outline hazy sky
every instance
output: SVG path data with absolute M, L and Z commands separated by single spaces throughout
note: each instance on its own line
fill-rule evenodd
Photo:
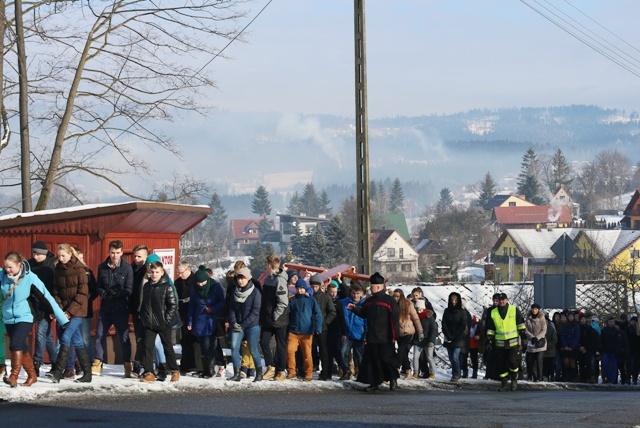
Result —
M 523 2 L 515 0 L 366 0 L 366 11 L 369 117 L 452 113 L 477 108 L 587 104 L 640 110 L 640 78 L 610 61 L 542 17 Z M 210 101 L 219 108 L 234 111 L 264 111 L 353 115 L 354 84 L 353 59 L 353 0 L 274 0 L 249 28 L 248 44 L 233 43 L 226 52 L 234 61 L 216 60 L 210 65 L 219 88 Z M 573 17 L 587 28 L 575 26 L 585 33 L 590 30 L 612 43 L 627 60 L 640 68 L 640 0 L 567 1 L 557 0 L 525 0 L 542 11 L 546 8 L 568 22 Z M 249 15 L 253 17 L 269 1 L 256 0 Z

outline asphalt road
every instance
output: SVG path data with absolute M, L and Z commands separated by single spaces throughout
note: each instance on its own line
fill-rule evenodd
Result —
M 308 428 L 389 426 L 540 427 L 550 426 L 597 427 L 623 427 L 640 426 L 639 391 L 588 391 L 572 390 L 507 392 L 455 390 L 451 391 L 406 391 L 367 393 L 349 389 L 332 391 L 288 392 L 277 391 L 186 394 L 154 394 L 120 395 L 109 398 L 88 396 L 70 401 L 50 402 L 35 404 L 0 403 L 0 418 L 4 426 L 49 427 L 194 427 L 241 426 L 253 428 L 287 427 L 292 426 Z

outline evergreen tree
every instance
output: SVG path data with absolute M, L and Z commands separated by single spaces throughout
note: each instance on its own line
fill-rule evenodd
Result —
M 436 212 L 443 213 L 449 211 L 453 205 L 453 197 L 451 191 L 446 187 L 440 190 L 440 197 L 436 205 Z
M 327 216 L 330 216 L 332 210 L 330 206 L 331 202 L 328 195 L 327 191 L 323 189 L 320 195 L 319 202 L 319 214 L 323 214 Z
M 252 212 L 262 217 L 270 215 L 271 211 L 271 204 L 269 200 L 269 194 L 264 186 L 260 185 L 254 194 L 254 198 L 251 205 L 252 207 Z
M 563 184 L 568 191 L 572 181 L 572 169 L 562 151 L 558 148 L 552 160 L 552 182 L 548 183 L 549 192 L 555 192 Z
M 328 255 L 328 248 L 327 241 L 321 227 L 317 227 L 313 232 L 308 234 L 304 237 L 307 242 L 307 253 L 304 259 L 305 264 L 313 266 L 326 266 L 329 258 Z
M 226 225 L 227 217 L 226 211 L 221 202 L 221 200 L 218 194 L 214 192 L 210 201 L 209 205 L 212 211 L 211 215 L 212 223 L 216 230 L 220 230 L 224 226 Z
M 298 192 L 296 191 L 292 195 L 287 208 L 287 212 L 291 215 L 292 215 L 296 216 L 300 214 L 301 210 L 300 209 L 300 196 Z
M 307 183 L 303 191 L 302 195 L 300 199 L 300 205 L 301 213 L 304 213 L 308 216 L 317 217 L 319 213 L 320 200 L 314 187 L 313 183 Z
M 523 157 L 521 165 L 521 170 L 518 176 L 517 181 L 518 188 L 517 191 L 519 195 L 524 195 L 528 201 L 538 205 L 545 203 L 540 196 L 540 185 L 537 176 L 537 158 L 533 149 L 529 148 Z
M 404 194 L 401 182 L 400 182 L 399 178 L 396 178 L 393 183 L 390 193 L 389 204 L 391 213 L 402 213 L 404 210 Z
M 351 264 L 355 263 L 355 260 L 352 260 L 347 247 L 344 243 L 348 238 L 347 233 L 339 216 L 333 216 L 327 228 L 325 233 L 327 244 L 327 252 L 328 254 L 327 267 L 334 267 L 344 263 Z
M 272 230 L 272 222 L 265 217 L 262 217 L 258 225 L 258 231 L 260 240 L 264 240 L 264 238 L 265 234 Z
M 274 255 L 273 247 L 269 244 L 264 244 L 259 241 L 251 247 L 250 254 L 252 260 L 249 267 L 253 278 L 258 279 L 259 277 L 264 271 L 266 263 L 267 257 Z
M 480 184 L 480 193 L 479 198 L 477 204 L 481 207 L 485 205 L 495 196 L 496 188 L 496 184 L 490 172 L 487 172 L 484 177 Z

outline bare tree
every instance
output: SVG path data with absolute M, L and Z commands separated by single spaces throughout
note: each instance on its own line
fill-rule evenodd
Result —
M 204 114 L 208 106 L 198 103 L 198 97 L 203 91 L 215 87 L 214 80 L 203 70 L 207 60 L 223 56 L 215 41 L 227 42 L 239 38 L 241 31 L 234 24 L 247 13 L 239 8 L 246 0 L 207 0 L 199 2 L 124 0 L 115 2 L 41 2 L 25 5 L 25 37 L 27 49 L 38 53 L 30 64 L 30 94 L 37 94 L 38 110 L 31 113 L 30 122 L 38 128 L 41 147 L 31 152 L 38 155 L 32 178 L 42 184 L 35 210 L 46 209 L 56 182 L 69 174 L 87 174 L 102 179 L 128 196 L 142 198 L 127 190 L 121 180 L 124 174 L 149 174 L 152 167 L 136 149 L 142 147 L 165 150 L 177 157 L 181 156 L 178 146 L 166 135 L 159 130 L 158 123 L 172 120 L 174 112 L 181 111 Z M 15 91 L 7 90 L 4 102 L 15 97 Z
M 632 176 L 630 158 L 615 149 L 608 149 L 598 153 L 594 161 L 598 179 L 597 186 L 600 195 L 605 198 L 608 207 L 619 206 L 619 196 L 626 191 Z

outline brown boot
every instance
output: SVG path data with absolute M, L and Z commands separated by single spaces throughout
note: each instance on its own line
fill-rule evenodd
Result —
M 18 377 L 22 367 L 23 351 L 11 351 L 11 371 L 9 377 L 4 377 L 4 382 L 12 387 L 17 387 Z
M 23 355 L 23 361 L 22 359 L 23 366 L 28 375 L 26 381 L 22 385 L 27 387 L 37 382 L 37 374 L 35 370 L 34 362 L 31 355 L 27 353 Z
M 178 382 L 180 378 L 180 371 L 178 370 L 173 370 L 175 371 L 171 371 L 171 375 L 170 382 Z
M 127 378 L 132 378 L 132 370 L 133 364 L 130 362 L 125 362 L 124 365 L 124 377 Z

